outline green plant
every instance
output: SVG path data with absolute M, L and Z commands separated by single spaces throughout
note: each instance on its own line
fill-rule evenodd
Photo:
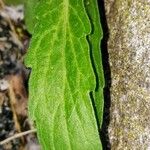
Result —
M 32 17 L 26 17 L 29 28 L 33 35 L 30 45 L 30 47 L 25 60 L 27 66 L 32 68 L 29 84 L 29 112 L 30 116 L 35 122 L 39 139 L 43 149 L 48 150 L 58 149 L 67 150 L 98 150 L 102 149 L 98 131 L 102 123 L 103 107 L 103 93 L 104 81 L 102 63 L 99 47 L 100 47 L 100 41 L 102 37 L 102 32 L 99 17 L 98 6 L 96 0 L 47 0 L 39 1 L 37 0 L 27 1 L 27 12 L 32 13 Z

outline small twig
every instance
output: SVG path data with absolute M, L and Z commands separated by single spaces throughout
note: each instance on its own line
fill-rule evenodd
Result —
M 36 132 L 36 129 L 31 129 L 33 130 L 30 130 L 16 134 L 11 137 L 8 138 L 0 142 L 0 145 L 3 145 L 11 141 L 12 140 L 17 139 L 15 138 L 19 138 L 28 134 Z
M 16 112 L 16 107 L 15 109 L 16 101 L 18 100 L 16 100 L 14 91 L 12 85 L 12 81 L 10 81 L 9 84 L 9 91 L 8 92 L 10 101 L 11 109 L 13 113 L 13 118 L 15 125 L 15 129 L 20 133 L 21 132 L 20 125 L 18 121 L 18 118 Z
M 4 8 L 4 4 L 2 0 L 0 0 L 0 9 Z

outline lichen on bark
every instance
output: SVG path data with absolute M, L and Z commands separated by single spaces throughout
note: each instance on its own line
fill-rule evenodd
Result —
M 105 3 L 107 22 L 108 22 L 109 34 L 108 49 L 110 65 L 112 81 L 111 90 L 110 122 L 108 130 L 112 150 L 146 150 L 150 149 L 150 14 L 150 0 L 129 0 L 125 1 L 117 0 L 106 0 Z

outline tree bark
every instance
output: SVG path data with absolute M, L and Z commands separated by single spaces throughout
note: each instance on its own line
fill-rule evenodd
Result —
M 112 150 L 150 150 L 150 0 L 125 0 L 127 1 L 119 0 L 106 0 L 105 2 L 106 14 L 109 31 L 108 51 L 110 64 L 112 85 L 110 90 L 111 92 L 110 122 L 108 129 L 111 146 Z

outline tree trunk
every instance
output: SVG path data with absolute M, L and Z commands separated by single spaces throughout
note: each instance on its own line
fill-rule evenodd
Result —
M 110 123 L 108 128 L 109 136 L 110 141 L 112 150 L 150 150 L 150 0 L 106 0 L 105 2 L 106 14 L 109 31 L 108 49 L 112 82 L 111 88 L 110 90 L 111 96 L 110 119 Z

